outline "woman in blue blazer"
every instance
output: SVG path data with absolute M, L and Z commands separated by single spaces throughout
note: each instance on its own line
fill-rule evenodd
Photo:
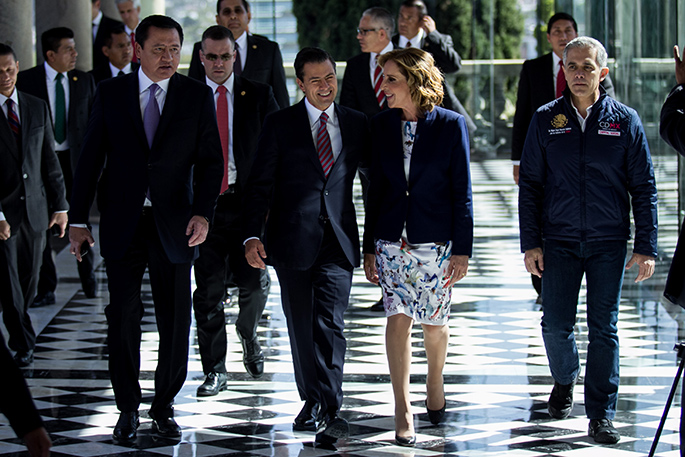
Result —
M 451 300 L 451 286 L 466 275 L 472 250 L 473 224 L 469 166 L 469 146 L 468 131 L 463 115 L 438 107 L 443 97 L 442 76 L 430 54 L 416 48 L 405 48 L 386 53 L 378 59 L 384 73 L 382 88 L 391 109 L 376 115 L 371 122 L 373 163 L 366 212 L 364 240 L 364 268 L 368 280 L 381 285 L 387 319 L 386 338 L 387 353 L 395 400 L 395 420 L 396 444 L 412 447 L 416 442 L 409 396 L 409 380 L 411 361 L 410 335 L 414 321 L 421 323 L 424 334 L 424 345 L 428 362 L 426 409 L 432 423 L 437 424 L 443 419 L 446 406 L 442 372 L 446 359 L 449 331 L 447 324 Z

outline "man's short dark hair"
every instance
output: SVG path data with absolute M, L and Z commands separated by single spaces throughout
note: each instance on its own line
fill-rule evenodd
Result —
M 549 20 L 547 26 L 547 33 L 549 34 L 551 30 L 554 23 L 560 20 L 567 20 L 571 22 L 576 34 L 578 33 L 578 27 L 576 22 L 574 18 L 570 14 L 562 12 L 560 12 L 553 15 Z
M 248 13 L 250 12 L 250 8 L 249 4 L 247 0 L 241 0 L 241 2 L 243 5 L 243 6 Z M 217 11 L 217 15 L 220 15 L 221 4 L 223 0 L 217 0 L 217 5 L 216 7 Z
M 422 18 L 428 14 L 426 5 L 425 4 L 422 0 L 404 0 L 401 4 L 400 6 L 409 7 L 409 8 L 414 7 L 418 10 L 420 18 Z
M 218 25 L 214 25 L 209 27 L 203 32 L 201 40 L 201 44 L 204 52 L 204 46 L 205 40 L 210 39 L 214 41 L 222 41 L 228 39 L 235 50 L 235 39 L 233 35 L 231 30 L 223 26 Z
M 108 33 L 105 39 L 104 44 L 107 48 L 111 48 L 115 35 L 126 34 L 125 28 L 123 24 L 119 24 L 109 28 Z
M 148 37 L 150 27 L 154 27 L 162 29 L 176 29 L 180 39 L 180 43 L 182 46 L 184 37 L 182 28 L 180 24 L 172 18 L 164 15 L 151 15 L 141 21 L 136 29 L 135 38 L 136 42 L 144 48 L 144 44 Z
M 66 27 L 57 27 L 47 30 L 41 34 L 41 39 L 42 53 L 45 60 L 47 60 L 47 52 L 50 51 L 57 52 L 63 39 L 74 39 L 74 32 L 70 29 Z
M 16 55 L 14 51 L 9 45 L 2 43 L 0 43 L 0 56 L 12 55 L 16 63 L 17 59 Z
M 330 61 L 335 72 L 336 66 L 335 61 L 327 51 L 323 49 L 315 47 L 305 47 L 297 53 L 294 63 L 294 68 L 296 73 L 296 77 L 302 81 L 304 81 L 304 65 L 307 63 L 321 63 L 326 61 Z

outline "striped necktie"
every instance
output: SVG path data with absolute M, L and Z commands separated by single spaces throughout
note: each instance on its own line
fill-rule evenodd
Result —
M 317 137 L 317 148 L 318 154 L 325 176 L 327 177 L 334 163 L 334 158 L 332 150 L 331 141 L 326 126 L 329 116 L 323 111 L 319 120 L 320 122 Z
M 18 146 L 22 145 L 21 144 L 21 127 L 17 113 L 14 107 L 14 103 L 12 99 L 9 98 L 5 101 L 8 109 L 8 120 L 10 128 L 15 137 Z
M 374 79 L 373 83 L 374 87 L 374 91 L 380 108 L 383 109 L 385 102 L 385 94 L 381 89 L 382 79 L 383 73 L 381 67 L 376 62 L 376 66 L 374 72 Z M 378 56 L 375 60 L 377 61 Z

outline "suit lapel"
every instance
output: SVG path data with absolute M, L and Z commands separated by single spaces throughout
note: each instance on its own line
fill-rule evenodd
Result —
M 260 51 L 260 49 L 255 41 L 251 35 L 247 35 L 246 45 L 248 49 L 247 50 L 245 65 L 242 70 L 244 74 L 246 71 L 248 75 L 252 68 L 251 63 L 259 60 L 257 56 Z
M 180 106 L 181 91 L 180 86 L 180 77 L 178 74 L 174 73 L 170 80 L 166 97 L 162 111 L 158 127 L 157 128 L 153 142 L 152 149 L 155 149 L 155 147 L 163 136 L 164 132 L 168 127 L 171 120 L 175 114 L 176 111 Z
M 553 58 L 552 52 L 551 54 L 550 52 L 544 60 L 545 66 L 545 70 L 541 74 L 546 75 L 543 79 L 543 90 L 549 100 L 550 101 L 555 100 L 556 96 L 554 81 Z
M 233 152 L 237 170 L 240 170 L 244 158 L 246 153 L 243 141 L 245 135 L 235 133 L 239 132 L 246 132 L 249 127 L 246 124 L 246 115 L 252 107 L 248 106 L 253 95 L 246 92 L 243 85 L 243 81 L 242 77 L 236 76 L 234 81 L 233 100 L 233 119 L 232 123 L 233 133 Z
M 38 97 L 44 99 L 49 105 L 49 98 L 46 79 L 46 73 L 44 65 L 38 65 L 36 71 L 38 78 L 37 85 L 39 92 Z M 50 113 L 52 112 L 50 109 Z
M 7 147 L 6 150 L 8 150 L 13 158 L 19 163 L 21 162 L 20 154 L 14 136 L 9 126 L 7 118 L 1 108 L 0 111 L 0 138 Z M 23 117 L 29 117 L 29 114 L 28 110 L 23 103 L 23 97 L 19 97 L 19 102 L 20 106 L 19 108 L 21 120 L 22 137 L 27 134 L 24 128 L 25 123 Z
M 128 108 L 128 117 L 133 120 L 134 130 L 138 137 L 140 142 L 145 145 L 146 149 L 148 147 L 140 108 L 139 83 L 138 72 L 134 72 L 129 75 L 120 77 L 124 80 L 125 85 L 124 96 L 129 100 L 126 104 Z

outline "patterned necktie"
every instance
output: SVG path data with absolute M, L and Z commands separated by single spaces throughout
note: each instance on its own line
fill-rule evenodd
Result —
M 152 84 L 149 88 L 149 97 L 147 105 L 145 109 L 143 118 L 144 128 L 149 147 L 151 148 L 160 118 L 160 112 L 158 103 L 155 95 L 159 87 L 157 84 Z
M 373 83 L 374 87 L 374 91 L 380 108 L 383 109 L 385 102 L 385 93 L 381 90 L 382 78 L 383 73 L 381 68 L 377 63 L 374 72 L 374 79 Z
M 229 118 L 227 98 L 227 90 L 225 86 L 222 85 L 217 88 L 217 92 L 219 93 L 216 106 L 216 112 L 218 125 L 224 160 L 224 173 L 220 193 L 222 194 L 229 188 L 228 179 L 229 145 L 229 130 L 228 126 Z
M 65 93 L 62 81 L 64 77 L 63 73 L 58 73 L 55 82 L 55 115 L 54 128 L 55 140 L 57 144 L 63 143 L 66 139 L 66 112 Z
M 565 76 L 563 69 L 563 63 L 560 59 L 559 64 L 559 69 L 557 74 L 556 85 L 556 99 L 562 96 L 563 91 L 566 87 L 566 83 Z
M 320 122 L 317 137 L 317 148 L 318 154 L 325 176 L 327 177 L 334 163 L 334 158 L 330 138 L 326 126 L 329 116 L 323 111 L 319 120 Z
M 238 76 L 241 76 L 243 71 L 242 66 L 241 58 L 238 45 L 237 42 L 235 46 L 235 51 L 236 57 L 235 59 L 233 72 Z
M 18 146 L 22 145 L 21 144 L 21 128 L 18 116 L 15 110 L 13 100 L 8 98 L 6 101 L 6 103 L 8 110 L 8 120 L 10 128 L 15 137 Z
M 405 48 L 406 46 L 406 48 L 410 48 L 412 46 L 410 41 L 407 41 Z

